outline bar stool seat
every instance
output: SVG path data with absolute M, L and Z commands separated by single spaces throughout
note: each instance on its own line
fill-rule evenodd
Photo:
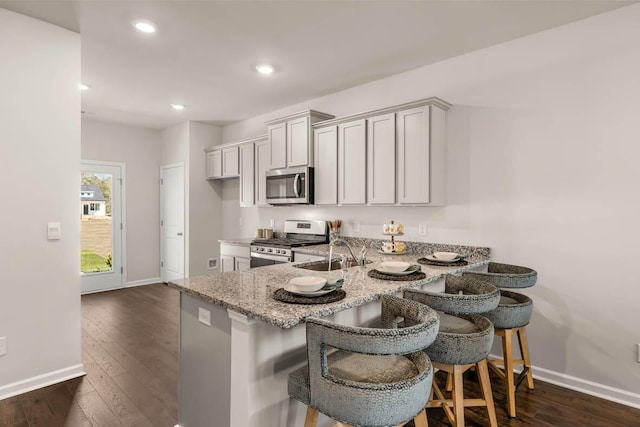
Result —
M 516 417 L 515 392 L 518 387 L 525 379 L 528 389 L 534 389 L 530 358 L 525 330 L 531 319 L 533 310 L 533 302 L 528 296 L 515 292 L 504 290 L 504 288 L 525 288 L 534 286 L 537 280 L 537 272 L 531 268 L 520 266 L 491 262 L 488 266 L 487 272 L 464 272 L 463 277 L 474 278 L 478 280 L 483 280 L 500 288 L 500 302 L 495 309 L 483 314 L 494 323 L 495 335 L 501 336 L 503 358 L 489 360 L 489 365 L 505 382 L 508 412 L 511 417 Z M 514 359 L 512 345 L 514 337 L 518 342 L 522 359 Z M 514 365 L 522 365 L 523 369 L 517 378 L 514 377 Z
M 450 421 L 456 427 L 464 427 L 464 406 L 486 406 L 491 427 L 497 427 L 497 419 L 494 406 L 486 358 L 490 351 L 493 340 L 494 327 L 490 320 L 478 314 L 497 308 L 500 297 L 499 290 L 493 285 L 476 279 L 447 275 L 445 279 L 445 293 L 439 293 L 412 289 L 404 291 L 404 298 L 417 301 L 438 311 L 440 316 L 440 329 L 436 338 L 432 345 L 425 349 L 435 368 L 447 372 L 452 383 L 452 398 L 447 400 L 439 387 L 434 383 L 427 407 L 442 407 Z M 472 368 L 476 368 L 484 399 L 468 399 L 463 396 L 463 373 Z
M 288 379 L 288 395 L 308 406 L 304 427 L 316 427 L 319 412 L 348 425 L 375 427 L 403 425 L 413 419 L 416 427 L 427 427 L 427 422 L 424 408 L 431 388 L 433 373 L 431 362 L 423 350 L 435 340 L 439 325 L 439 315 L 430 308 L 415 302 L 385 295 L 382 299 L 382 328 L 368 328 L 340 325 L 321 319 L 307 319 L 307 364 L 291 373 Z M 399 328 L 399 319 L 403 319 L 407 327 Z

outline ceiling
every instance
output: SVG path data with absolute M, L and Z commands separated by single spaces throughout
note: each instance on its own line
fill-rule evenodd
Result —
M 161 129 L 186 120 L 223 124 L 244 119 L 300 102 L 591 16 L 634 3 L 630 1 L 390 1 L 105 1 L 50 1 L 0 1 L 2 7 L 80 32 L 82 43 L 82 80 L 92 88 L 83 93 L 82 108 L 94 118 Z M 152 35 L 139 33 L 132 28 L 131 20 L 145 17 L 158 25 L 158 32 Z M 263 62 L 275 64 L 276 72 L 270 76 L 259 75 L 254 66 Z M 173 111 L 171 103 L 186 104 L 185 111 Z

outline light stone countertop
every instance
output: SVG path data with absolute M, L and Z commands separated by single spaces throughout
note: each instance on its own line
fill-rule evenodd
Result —
M 426 275 L 425 279 L 414 281 L 395 281 L 381 280 L 368 277 L 367 272 L 375 267 L 381 260 L 395 260 L 415 263 L 422 255 L 409 254 L 405 255 L 383 255 L 369 249 L 367 258 L 373 262 L 364 267 L 353 267 L 346 270 L 346 277 L 343 287 L 347 295 L 343 300 L 334 303 L 305 305 L 280 302 L 271 297 L 274 291 L 286 284 L 292 277 L 303 276 L 340 277 L 340 272 L 318 272 L 294 267 L 294 265 L 304 265 L 310 262 L 280 264 L 252 269 L 246 272 L 227 272 L 182 279 L 169 283 L 169 286 L 209 303 L 222 306 L 250 317 L 283 328 L 290 328 L 302 322 L 309 317 L 321 317 L 362 305 L 377 299 L 384 295 L 397 293 L 407 288 L 418 288 L 425 284 L 437 281 L 449 273 L 457 273 L 486 265 L 490 258 L 488 249 L 477 251 L 468 246 L 469 265 L 456 267 L 435 267 L 423 265 L 422 270 Z M 315 245 L 313 251 L 306 247 L 305 252 L 320 255 L 328 255 L 328 245 Z M 335 247 L 334 253 L 346 253 L 346 247 Z

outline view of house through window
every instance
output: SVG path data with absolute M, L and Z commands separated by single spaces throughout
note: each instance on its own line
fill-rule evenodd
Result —
M 105 173 L 94 173 L 84 172 L 81 174 L 80 197 L 81 231 L 81 273 L 88 273 L 112 271 L 112 245 L 113 239 L 112 232 L 111 199 L 113 175 Z

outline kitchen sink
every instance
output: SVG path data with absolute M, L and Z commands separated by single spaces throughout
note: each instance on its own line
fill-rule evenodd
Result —
M 315 271 L 329 271 L 329 261 L 322 261 L 318 261 L 301 265 L 294 265 L 294 267 Z M 331 271 L 338 270 L 342 268 L 340 260 L 333 260 L 331 263 Z M 346 262 L 345 268 L 348 268 L 358 266 L 357 260 L 352 259 L 347 259 Z M 366 261 L 367 264 L 371 263 L 371 261 L 367 260 Z

